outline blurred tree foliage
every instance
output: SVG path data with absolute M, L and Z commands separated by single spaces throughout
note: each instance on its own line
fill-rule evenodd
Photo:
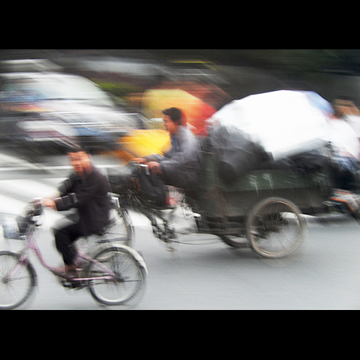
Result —
M 105 91 L 106 91 L 117 97 L 124 99 L 128 94 L 140 92 L 144 91 L 144 89 L 138 86 L 132 85 L 134 84 L 124 83 L 118 83 L 101 80 L 92 79 L 92 82 L 93 81 Z

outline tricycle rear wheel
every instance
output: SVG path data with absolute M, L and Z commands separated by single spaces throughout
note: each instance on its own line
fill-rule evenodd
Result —
M 253 209 L 247 219 L 247 237 L 253 250 L 263 257 L 272 258 L 279 258 L 287 256 L 294 252 L 304 240 L 306 233 L 306 223 L 298 207 L 290 201 L 282 198 L 272 197 L 259 202 Z

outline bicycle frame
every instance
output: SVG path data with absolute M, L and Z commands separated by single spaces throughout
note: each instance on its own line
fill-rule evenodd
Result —
M 56 275 L 64 278 L 68 280 L 70 279 L 67 276 L 58 274 L 55 268 L 47 264 L 44 259 L 38 246 L 36 240 L 36 225 L 37 224 L 33 223 L 28 230 L 25 241 L 27 242 L 18 262 L 18 263 L 10 273 L 5 277 L 8 279 L 12 278 L 17 272 L 23 264 L 28 262 L 28 251 L 33 250 L 42 265 L 43 266 Z M 109 274 L 105 276 L 91 277 L 84 278 L 86 277 L 71 278 L 71 281 L 80 281 L 103 280 L 109 280 L 115 281 L 116 275 L 109 269 L 104 265 L 86 254 L 79 251 L 77 259 L 81 258 L 97 265 L 100 269 Z

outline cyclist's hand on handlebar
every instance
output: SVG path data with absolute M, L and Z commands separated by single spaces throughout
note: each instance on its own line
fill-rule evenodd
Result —
M 41 200 L 41 204 L 46 207 L 52 208 L 53 210 L 57 210 L 55 201 L 53 199 L 49 198 L 44 198 Z

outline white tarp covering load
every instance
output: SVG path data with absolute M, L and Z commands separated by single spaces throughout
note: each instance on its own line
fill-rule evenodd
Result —
M 245 133 L 253 142 L 258 144 L 276 160 L 314 150 L 324 145 L 328 139 L 327 118 L 331 112 L 331 107 L 329 103 L 314 92 L 307 92 L 283 90 L 253 95 L 239 100 L 235 100 L 225 106 L 217 112 L 208 120 L 209 124 L 214 130 L 218 127 L 235 128 Z

